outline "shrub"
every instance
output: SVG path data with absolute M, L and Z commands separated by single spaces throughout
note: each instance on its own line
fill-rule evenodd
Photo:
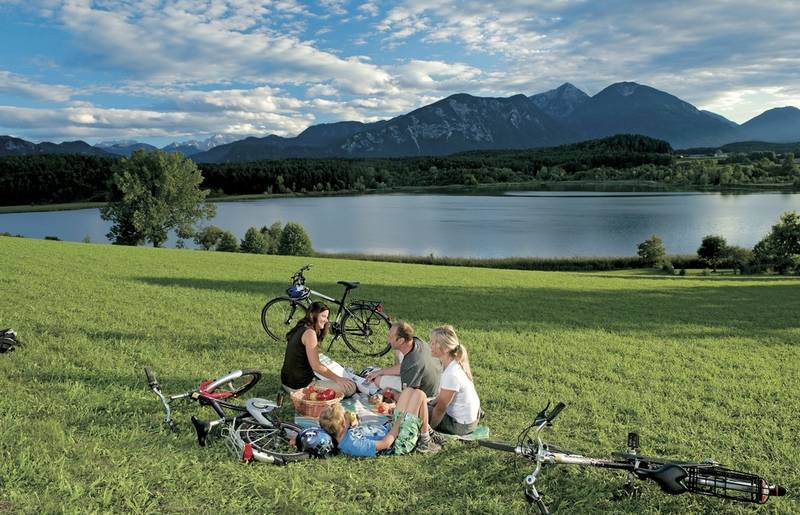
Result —
M 709 266 L 716 272 L 717 266 L 727 258 L 729 253 L 727 242 L 722 236 L 714 235 L 709 235 L 704 237 L 700 246 L 697 251 L 698 256 Z
M 308 235 L 302 225 L 294 222 L 288 222 L 282 231 L 278 247 L 278 253 L 282 255 L 292 255 L 307 256 L 313 253 L 312 243 Z
M 269 246 L 267 239 L 259 229 L 255 227 L 250 227 L 247 231 L 243 240 L 242 240 L 240 248 L 242 252 L 258 254 L 267 254 Z
M 664 261 L 661 268 L 663 272 L 664 272 L 670 275 L 674 275 L 675 271 L 674 267 L 670 261 L 666 260 L 667 261 Z
M 773 225 L 771 232 L 754 247 L 753 254 L 753 260 L 758 266 L 765 267 L 772 266 L 778 273 L 786 273 L 791 271 L 800 270 L 800 214 L 794 211 L 784 213 L 777 224 Z
M 222 231 L 219 241 L 216 248 L 217 251 L 226 252 L 237 252 L 239 247 L 239 243 L 238 239 L 234 234 L 229 231 Z
M 45 240 L 57 241 L 61 241 L 59 240 L 61 239 L 56 236 L 49 236 L 49 235 L 44 237 Z
M 685 268 L 681 268 L 679 272 L 680 277 L 681 276 L 685 276 L 686 274 L 686 270 Z
M 197 232 L 194 237 L 194 242 L 205 250 L 210 250 L 216 248 L 220 241 L 221 236 L 223 232 L 218 226 L 210 225 Z
M 276 221 L 270 227 L 263 226 L 260 231 L 266 238 L 268 247 L 266 252 L 269 254 L 278 254 L 278 247 L 283 229 L 280 221 Z
M 643 263 L 647 266 L 655 266 L 665 257 L 666 253 L 662 240 L 654 234 L 650 239 L 646 240 L 638 245 L 637 249 L 637 253 Z

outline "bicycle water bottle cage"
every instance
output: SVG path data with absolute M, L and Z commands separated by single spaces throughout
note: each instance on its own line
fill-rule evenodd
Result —
M 358 282 L 338 281 L 337 284 L 344 286 L 347 290 L 351 290 L 359 287 L 360 283 Z
M 310 293 L 309 289 L 301 285 L 293 285 L 287 289 L 287 293 L 289 297 L 293 300 L 298 301 L 307 299 L 309 297 Z

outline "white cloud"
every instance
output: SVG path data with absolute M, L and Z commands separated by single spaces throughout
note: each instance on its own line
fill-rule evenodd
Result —
M 328 84 L 315 84 L 310 87 L 306 89 L 306 97 L 333 96 L 339 95 L 337 89 Z
M 6 94 L 39 100 L 62 102 L 68 100 L 73 93 L 72 89 L 66 86 L 37 83 L 19 75 L 6 71 L 0 70 L 0 93 Z
M 366 15 L 372 17 L 377 16 L 380 12 L 379 7 L 375 1 L 367 1 L 359 6 L 358 10 L 362 12 Z

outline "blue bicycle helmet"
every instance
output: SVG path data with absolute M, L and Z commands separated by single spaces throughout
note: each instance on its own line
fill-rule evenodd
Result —
M 325 431 L 321 428 L 317 427 L 311 427 L 303 430 L 299 433 L 296 439 L 297 449 L 302 452 L 308 452 L 311 456 L 319 458 L 327 458 L 333 456 L 335 449 L 332 437 Z
M 293 300 L 305 300 L 309 295 L 309 289 L 301 285 L 293 285 L 287 289 L 287 293 L 289 297 Z

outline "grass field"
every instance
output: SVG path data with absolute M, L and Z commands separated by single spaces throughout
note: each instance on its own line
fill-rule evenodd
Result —
M 264 300 L 284 291 L 290 275 L 307 259 L 165 249 L 133 248 L 0 237 L 0 326 L 13 326 L 28 345 L 0 358 L 0 512 L 273 513 L 512 513 L 526 510 L 520 481 L 531 467 L 503 453 L 454 443 L 439 454 L 359 460 L 342 457 L 281 467 L 237 464 L 219 440 L 206 449 L 197 447 L 187 419 L 196 412 L 210 419 L 210 409 L 179 404 L 176 415 L 184 430 L 175 436 L 164 428 L 158 399 L 146 388 L 142 367 L 153 366 L 167 391 L 182 392 L 201 380 L 241 367 L 260 367 L 266 375 L 252 393 L 271 398 L 278 388 L 283 346 L 267 341 L 258 319 Z M 557 420 L 547 439 L 563 447 L 603 455 L 623 448 L 627 431 L 640 431 L 643 452 L 683 459 L 713 458 L 729 466 L 754 472 L 786 485 L 791 494 L 759 508 L 762 513 L 800 513 L 800 441 L 798 419 L 800 411 L 800 278 L 731 276 L 717 277 L 669 277 L 638 271 L 603 273 L 534 272 L 315 259 L 307 277 L 312 288 L 338 294 L 337 280 L 362 281 L 357 297 L 383 300 L 390 315 L 409 319 L 424 337 L 436 324 L 453 323 L 470 352 L 477 386 L 493 438 L 512 439 L 547 400 L 564 400 L 569 406 Z M 751 513 L 754 507 L 689 495 L 670 497 L 649 484 L 639 499 L 611 501 L 623 477 L 613 472 L 562 467 L 544 470 L 540 487 L 552 508 L 561 513 Z M 374 361 L 353 356 L 338 341 L 332 356 L 356 368 Z

